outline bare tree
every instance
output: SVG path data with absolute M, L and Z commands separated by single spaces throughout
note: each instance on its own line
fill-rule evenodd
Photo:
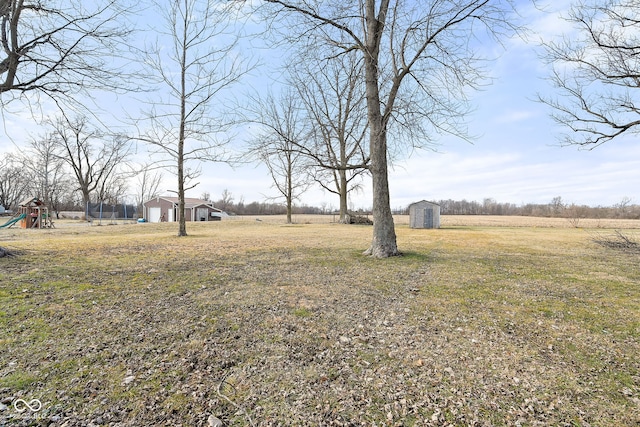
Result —
M 124 48 L 121 44 L 131 32 L 126 16 L 133 8 L 121 0 L 98 0 L 89 2 L 82 0 L 66 0 L 55 2 L 36 0 L 0 0 L 0 103 L 4 104 L 17 97 L 28 95 L 22 99 L 33 101 L 33 105 L 39 106 L 39 96 L 49 97 L 57 103 L 67 101 L 83 103 L 90 89 L 115 91 L 127 86 L 127 90 L 132 90 L 133 86 L 126 83 L 123 55 Z
M 369 159 L 366 141 L 367 122 L 365 93 L 362 83 L 362 62 L 353 51 L 328 60 L 307 57 L 292 74 L 292 83 L 303 102 L 313 131 L 312 138 L 292 142 L 300 144 L 299 149 L 310 158 L 316 169 L 314 179 L 323 188 L 339 197 L 340 222 L 348 222 L 348 196 L 351 191 L 357 191 L 361 185 L 360 177 L 367 172 Z M 313 49 L 304 50 L 313 53 Z
M 206 191 L 202 193 L 201 192 L 200 199 L 202 200 L 209 201 L 207 202 L 211 201 L 211 196 L 210 192 Z
M 565 204 L 562 200 L 561 196 L 556 196 L 551 200 L 550 205 L 552 212 L 554 216 L 559 216 L 563 212 L 565 208 Z
M 92 193 L 99 192 L 103 196 L 105 190 L 117 176 L 118 169 L 123 167 L 127 158 L 130 154 L 131 146 L 129 139 L 120 135 L 106 135 L 102 132 L 92 127 L 86 117 L 79 117 L 72 120 L 65 116 L 49 123 L 54 128 L 49 136 L 56 146 L 58 158 L 65 162 L 72 169 L 77 185 L 77 189 L 81 192 L 85 206 L 90 202 Z
M 0 205 L 7 209 L 15 209 L 22 199 L 26 198 L 30 183 L 30 171 L 20 164 L 22 163 L 13 155 L 7 155 L 0 162 Z
M 32 176 L 32 186 L 34 187 L 35 195 L 45 202 L 51 211 L 58 212 L 64 197 L 73 192 L 73 178 L 65 167 L 65 162 L 59 157 L 59 146 L 56 139 L 50 135 L 46 135 L 39 138 L 32 139 L 28 150 L 24 156 L 23 161 L 23 165 L 31 170 Z
M 236 50 L 240 38 L 234 4 L 192 0 L 169 0 L 157 2 L 157 8 L 163 11 L 163 29 L 155 45 L 149 47 L 145 62 L 167 92 L 167 97 L 150 102 L 150 108 L 146 117 L 136 120 L 140 131 L 139 140 L 144 141 L 149 145 L 152 156 L 156 156 L 160 165 L 176 173 L 177 184 L 179 227 L 178 236 L 186 236 L 185 201 L 185 192 L 199 184 L 192 181 L 200 174 L 200 162 L 208 161 L 223 162 L 229 160 L 224 148 L 230 140 L 229 127 L 230 123 L 221 98 L 224 90 L 236 83 L 251 68 Z
M 124 172 L 123 168 L 119 168 L 118 173 L 113 175 L 107 180 L 102 182 L 102 184 L 96 190 L 96 197 L 98 201 L 114 205 L 120 204 L 124 199 L 128 191 L 129 185 L 128 179 L 130 178 L 130 174 Z
M 640 106 L 637 101 L 640 71 L 640 65 L 637 59 L 640 54 L 640 3 L 634 0 L 576 1 L 564 18 L 577 33 L 565 37 L 560 41 L 546 43 L 545 59 L 553 66 L 550 80 L 559 93 L 557 97 L 538 96 L 540 100 L 553 108 L 552 118 L 559 124 L 569 129 L 570 133 L 563 135 L 561 142 L 567 145 L 578 145 L 592 149 L 615 138 L 626 134 L 637 135 L 640 129 Z
M 484 82 L 483 64 L 476 51 L 478 37 L 483 38 L 498 36 L 505 32 L 512 33 L 514 29 L 509 12 L 513 10 L 510 0 L 465 0 L 452 2 L 448 0 L 417 1 L 387 0 L 361 0 L 349 2 L 332 2 L 321 0 L 264 0 L 275 7 L 278 17 L 288 13 L 297 20 L 288 29 L 288 33 L 313 38 L 318 48 L 326 48 L 328 57 L 351 51 L 359 52 L 364 63 L 364 84 L 366 93 L 370 151 L 370 169 L 373 186 L 373 237 L 371 247 L 364 253 L 377 257 L 386 257 L 399 254 L 390 202 L 388 175 L 388 136 L 393 127 L 416 140 L 420 137 L 424 140 L 432 139 L 437 133 L 445 132 L 466 137 L 463 118 L 468 111 L 467 94 L 469 88 L 474 89 Z
M 153 169 L 152 165 L 145 164 L 140 168 L 140 172 L 136 175 L 137 187 L 135 201 L 138 209 L 141 213 L 143 207 L 143 203 L 151 199 L 160 195 L 159 187 L 162 181 L 163 176 L 162 172 Z
M 626 196 L 624 196 L 620 202 L 614 205 L 615 208 L 619 217 L 624 218 L 626 217 L 628 211 L 632 205 L 632 199 Z
M 233 205 L 234 197 L 232 193 L 227 189 L 224 189 L 221 195 L 221 199 L 217 202 L 219 208 L 225 211 L 229 210 Z
M 286 206 L 287 223 L 292 223 L 292 213 L 293 203 L 310 187 L 310 181 L 308 173 L 308 159 L 300 148 L 306 146 L 303 141 L 309 138 L 310 134 L 304 110 L 296 93 L 292 91 L 285 91 L 277 101 L 273 96 L 269 96 L 263 101 L 254 103 L 256 116 L 252 120 L 260 124 L 264 130 L 250 142 L 249 155 L 255 157 L 267 167 L 275 188 L 279 194 L 278 198 L 283 198 Z

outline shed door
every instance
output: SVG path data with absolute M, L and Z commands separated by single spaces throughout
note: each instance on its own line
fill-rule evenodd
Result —
M 424 221 L 424 228 L 434 228 L 434 213 L 432 208 L 425 208 L 423 217 Z
M 149 210 L 149 216 L 148 221 L 151 222 L 160 222 L 161 212 L 161 208 L 159 207 L 150 207 Z

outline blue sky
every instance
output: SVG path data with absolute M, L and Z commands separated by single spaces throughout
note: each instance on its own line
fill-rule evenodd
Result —
M 479 136 L 471 143 L 451 137 L 441 138 L 435 151 L 414 151 L 409 158 L 397 161 L 390 173 L 391 206 L 401 207 L 418 200 L 462 199 L 482 201 L 485 197 L 517 204 L 532 203 L 547 203 L 558 195 L 567 203 L 610 206 L 629 196 L 635 204 L 640 202 L 640 145 L 631 136 L 615 140 L 590 151 L 571 147 L 558 147 L 558 135 L 563 131 L 550 120 L 548 107 L 534 101 L 537 93 L 546 93 L 550 88 L 544 78 L 547 72 L 536 54 L 536 45 L 516 39 L 507 42 L 507 48 L 493 65 L 494 83 L 472 97 L 476 110 L 468 118 L 470 133 Z M 206 164 L 199 180 L 201 184 L 186 195 L 194 197 L 208 191 L 215 201 L 226 188 L 235 196 L 236 201 L 242 197 L 245 202 L 260 201 L 275 194 L 265 169 L 251 165 L 233 169 L 223 164 Z M 549 38 L 567 30 L 556 14 L 522 9 L 537 37 Z M 4 115 L 4 126 L 11 135 L 14 143 L 0 130 L 0 154 L 26 141 L 26 128 L 30 127 L 30 120 L 20 119 L 18 115 Z M 301 203 L 338 207 L 338 197 L 315 188 L 303 195 Z M 351 196 L 350 208 L 369 207 L 371 203 L 370 183 L 367 178 L 363 191 Z M 167 190 L 175 188 L 174 178 L 168 178 L 161 188 Z M 555 11 L 561 10 L 567 2 L 552 2 Z
M 611 206 L 627 197 L 640 204 L 640 145 L 631 137 L 621 138 L 591 150 L 559 146 L 559 136 L 564 130 L 556 125 L 549 116 L 549 108 L 535 100 L 538 93 L 545 94 L 551 89 L 546 78 L 548 71 L 539 59 L 536 41 L 542 38 L 548 40 L 570 30 L 558 16 L 568 5 L 568 1 L 538 3 L 546 9 L 546 14 L 527 5 L 521 11 L 534 33 L 530 35 L 531 44 L 516 38 L 508 41 L 492 69 L 493 84 L 472 96 L 475 112 L 468 117 L 470 133 L 477 136 L 472 143 L 452 137 L 442 137 L 434 151 L 424 150 L 415 151 L 409 158 L 396 162 L 390 173 L 391 206 L 400 208 L 418 200 L 464 199 L 482 201 L 485 197 L 516 204 L 535 203 L 548 203 L 558 195 L 566 203 Z M 237 196 L 244 195 L 245 201 L 258 200 L 261 194 L 275 194 L 269 188 L 268 179 L 254 180 L 247 177 L 261 176 L 262 169 L 241 168 L 235 171 L 216 165 L 213 169 L 222 168 L 229 177 L 203 182 L 214 198 L 226 188 Z M 317 205 L 324 202 L 328 206 L 338 206 L 337 196 L 318 190 L 311 190 L 302 198 L 305 203 Z M 352 208 L 371 206 L 371 189 L 368 179 L 363 191 L 350 197 Z

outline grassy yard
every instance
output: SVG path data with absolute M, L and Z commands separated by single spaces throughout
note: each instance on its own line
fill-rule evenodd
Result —
M 371 227 L 301 221 L 293 225 L 256 219 L 187 224 L 188 237 L 176 238 L 177 224 L 61 225 L 53 230 L 0 230 L 0 245 L 16 255 L 0 259 L 0 425 L 103 426 L 210 426 L 220 420 L 224 426 L 312 426 L 316 425 L 415 426 L 640 426 L 640 252 L 594 244 L 615 234 L 600 223 L 586 229 L 541 222 L 535 224 L 496 222 L 486 225 L 445 217 L 440 230 L 411 230 L 400 220 L 397 230 L 402 257 L 374 261 L 361 255 L 371 239 Z M 625 222 L 626 235 L 640 241 L 640 232 Z M 43 405 L 39 412 L 23 407 L 36 399 Z

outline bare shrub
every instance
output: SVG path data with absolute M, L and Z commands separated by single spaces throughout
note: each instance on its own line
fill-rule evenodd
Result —
M 353 214 L 349 214 L 349 224 L 356 224 L 373 225 L 373 221 L 369 218 L 365 216 Z
M 601 246 L 613 249 L 621 250 L 627 252 L 640 253 L 640 244 L 636 239 L 625 234 L 621 230 L 616 230 L 614 234 L 609 236 L 602 237 L 598 236 L 593 238 L 593 242 Z
M 5 248 L 1 247 L 0 248 L 0 258 L 5 257 L 12 257 L 16 255 L 17 254 Z

